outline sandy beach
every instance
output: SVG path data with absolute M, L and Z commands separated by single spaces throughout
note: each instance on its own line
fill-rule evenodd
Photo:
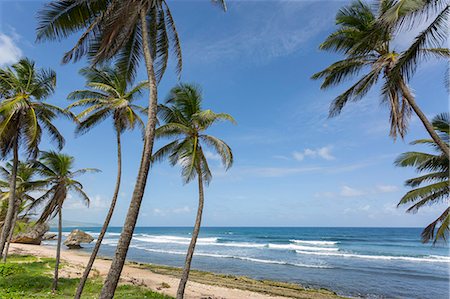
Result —
M 204 298 L 239 299 L 243 298 L 266 299 L 305 298 L 339 298 L 330 292 L 318 290 L 319 291 L 305 290 L 296 292 L 294 297 L 269 295 L 245 290 L 232 288 L 189 281 L 187 285 L 186 294 L 186 298 L 193 298 L 191 299 Z M 174 276 L 155 273 L 148 269 L 143 268 L 138 265 L 128 264 L 124 268 L 121 277 L 121 283 L 125 283 L 143 286 L 167 295 L 175 296 L 179 280 Z M 85 253 L 77 251 L 62 250 L 61 256 L 64 266 L 60 271 L 61 277 L 74 278 L 81 276 L 84 267 L 88 260 L 89 256 Z M 56 250 L 52 247 L 46 246 L 19 244 L 11 244 L 11 254 L 32 255 L 40 257 L 48 257 L 53 258 Z M 94 275 L 106 276 L 111 261 L 104 259 L 97 259 L 94 265 L 95 270 L 91 272 Z

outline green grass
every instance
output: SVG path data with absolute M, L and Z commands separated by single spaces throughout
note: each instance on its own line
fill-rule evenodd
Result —
M 0 264 L 0 298 L 4 299 L 35 298 L 73 298 L 79 279 L 71 278 L 60 278 L 58 290 L 54 295 L 51 291 L 52 281 L 52 276 L 55 263 L 54 259 L 44 258 L 37 258 L 33 256 L 10 255 L 6 264 Z M 117 288 L 115 298 L 138 298 L 161 299 L 170 299 L 171 297 L 160 294 L 138 286 L 128 285 L 121 285 Z M 83 294 L 83 298 L 97 298 L 102 286 L 102 281 L 99 279 L 90 279 L 86 285 Z

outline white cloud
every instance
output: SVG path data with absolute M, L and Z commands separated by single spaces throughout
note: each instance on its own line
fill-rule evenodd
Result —
M 336 196 L 334 192 L 318 192 L 314 194 L 314 197 L 317 198 L 332 198 Z
M 377 191 L 381 193 L 386 193 L 395 192 L 399 190 L 400 189 L 396 186 L 392 185 L 378 185 L 376 188 Z
M 170 209 L 166 209 L 154 208 L 152 212 L 153 212 L 154 215 L 159 216 L 165 216 L 173 214 L 186 214 L 191 212 L 192 211 L 190 207 L 186 206 L 182 206 L 184 207 Z
M 371 206 L 367 204 L 367 205 L 357 207 L 353 208 L 348 208 L 344 209 L 343 213 L 346 214 L 352 213 L 356 213 L 367 212 L 371 210 Z
M 15 40 L 14 38 L 2 33 L 0 33 L 0 66 L 3 66 L 9 64 L 14 63 L 18 61 L 22 55 L 22 52 L 20 48 L 16 45 Z
M 302 161 L 303 160 L 305 156 L 304 154 L 300 152 L 294 151 L 293 154 L 293 158 L 298 161 Z
M 361 196 L 365 194 L 366 193 L 362 191 L 354 188 L 352 188 L 348 186 L 342 186 L 340 193 L 341 196 L 348 197 L 354 197 Z
M 78 196 L 73 197 L 71 194 L 68 194 L 64 207 L 64 209 L 73 210 L 85 209 L 94 210 L 101 210 L 109 208 L 110 203 L 104 198 L 100 195 L 96 195 L 92 197 L 90 197 L 90 203 L 88 208 L 87 204 Z
M 166 214 L 164 211 L 158 208 L 154 208 L 153 210 L 153 214 L 159 216 L 165 216 Z
M 207 159 L 214 160 L 221 160 L 221 158 L 219 154 L 208 151 L 205 151 L 204 154 Z
M 331 146 L 326 146 L 319 148 L 315 149 L 311 149 L 307 148 L 302 152 L 294 151 L 292 155 L 295 160 L 299 161 L 303 161 L 306 157 L 315 158 L 321 158 L 329 161 L 330 160 L 334 160 L 335 158 L 332 154 L 331 152 L 332 148 Z
M 191 212 L 191 209 L 187 206 L 185 206 L 181 208 L 176 208 L 171 211 L 176 214 L 189 213 Z

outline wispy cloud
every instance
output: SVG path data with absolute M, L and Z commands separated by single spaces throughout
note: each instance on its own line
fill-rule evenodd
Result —
M 315 158 L 319 157 L 320 158 L 327 160 L 334 160 L 335 158 L 331 153 L 332 146 L 327 146 L 319 148 L 315 149 L 311 149 L 307 148 L 301 152 L 295 151 L 293 153 L 293 158 L 298 161 L 303 161 L 306 157 Z
M 239 22 L 230 24 L 226 31 L 226 35 L 217 31 L 217 28 L 210 28 L 206 39 L 188 41 L 185 46 L 187 56 L 193 56 L 194 60 L 208 63 L 213 62 L 246 58 L 247 62 L 265 63 L 273 59 L 289 55 L 299 51 L 311 39 L 329 26 L 324 20 L 323 14 L 327 12 L 310 9 L 314 3 L 298 1 L 286 1 L 274 2 L 270 1 L 261 3 L 252 14 L 248 14 L 248 4 L 242 3 L 234 8 L 233 13 L 238 14 L 245 14 L 245 18 L 239 18 Z M 299 23 L 301 16 L 309 13 L 310 18 Z M 255 10 L 254 5 L 251 10 Z
M 381 193 L 388 193 L 395 192 L 399 190 L 399 188 L 398 186 L 390 185 L 378 185 L 376 188 L 377 191 Z
M 78 210 L 82 209 L 97 210 L 103 210 L 109 207 L 109 201 L 101 195 L 96 195 L 92 197 L 90 197 L 90 201 L 89 206 L 83 201 L 79 198 L 78 197 L 74 197 L 70 194 L 68 194 L 67 199 L 65 203 L 64 208 L 70 210 Z
M 0 33 L 0 66 L 3 66 L 9 64 L 14 63 L 18 61 L 22 55 L 22 53 L 21 49 L 17 46 L 15 37 L 10 36 L 3 33 Z
M 328 191 L 323 191 L 315 193 L 313 197 L 319 198 L 323 198 L 323 199 L 327 198 L 344 197 L 352 197 L 371 196 L 379 194 L 396 192 L 400 190 L 399 186 L 389 185 L 378 185 L 374 187 L 368 187 L 360 189 L 359 188 L 351 187 L 348 185 L 343 185 L 338 192 Z
M 343 185 L 339 194 L 344 197 L 355 197 L 365 195 L 365 192 L 361 190 L 356 189 L 345 185 L 344 187 Z
M 212 151 L 204 151 L 204 154 L 207 159 L 213 160 L 217 160 L 217 161 L 221 160 L 221 158 L 219 154 L 211 152 Z
M 177 214 L 188 214 L 192 212 L 192 209 L 188 206 L 182 206 L 184 207 L 170 208 L 165 209 L 159 208 L 155 208 L 152 210 L 153 214 L 153 215 L 158 216 L 164 217 L 165 216 Z

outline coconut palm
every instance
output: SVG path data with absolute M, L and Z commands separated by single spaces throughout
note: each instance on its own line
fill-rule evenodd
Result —
M 113 0 L 109 1 L 103 0 L 59 0 L 50 2 L 39 14 L 40 22 L 37 31 L 37 40 L 59 40 L 82 30 L 83 32 L 75 46 L 64 55 L 63 62 L 77 60 L 86 55 L 93 64 L 116 58 L 118 64 L 131 78 L 135 75 L 138 63 L 143 56 L 148 79 L 149 94 L 148 115 L 144 138 L 144 145 L 141 161 L 135 186 L 123 228 L 109 272 L 100 295 L 100 299 L 112 298 L 118 283 L 135 227 L 147 181 L 155 135 L 157 104 L 157 85 L 166 70 L 169 54 L 170 45 L 177 59 L 177 70 L 181 71 L 182 64 L 180 43 L 174 21 L 166 0 L 135 0 L 129 1 Z M 212 0 L 217 3 L 225 9 L 225 4 L 223 0 Z
M 404 71 L 397 71 L 400 62 L 399 58 L 403 57 L 404 53 L 400 55 L 390 47 L 395 27 L 391 25 L 379 26 L 379 17 L 391 9 L 396 2 L 388 0 L 383 0 L 379 2 L 378 13 L 373 11 L 372 6 L 361 1 L 356 2 L 341 9 L 336 16 L 336 22 L 340 27 L 333 33 L 320 45 L 320 49 L 343 53 L 346 59 L 336 62 L 322 71 L 313 75 L 312 79 L 324 79 L 321 88 L 325 89 L 341 83 L 345 80 L 357 76 L 364 70 L 369 70 L 357 82 L 333 101 L 330 108 L 330 117 L 340 114 L 344 106 L 350 101 L 360 101 L 368 92 L 382 77 L 384 84 L 382 91 L 382 101 L 390 107 L 390 135 L 395 138 L 399 135 L 403 138 L 406 133 L 411 112 L 414 111 L 421 121 L 434 141 L 440 146 L 445 155 L 449 156 L 449 148 L 439 137 L 428 120 L 415 101 L 414 97 L 408 87 Z
M 10 243 L 19 214 L 27 210 L 27 208 L 34 200 L 31 193 L 40 191 L 45 184 L 45 182 L 41 180 L 34 180 L 37 173 L 35 166 L 29 162 L 19 162 L 18 164 L 16 180 L 16 198 L 13 219 L 5 248 L 3 258 L 3 262 L 6 262 Z M 0 166 L 0 177 L 4 178 L 0 182 L 0 186 L 5 190 L 0 193 L 0 201 L 4 202 L 6 207 L 7 206 L 10 190 L 8 190 L 9 186 L 9 182 L 11 178 L 13 166 L 13 162 L 9 162 L 4 166 Z M 21 217 L 24 217 L 28 214 L 26 213 Z
M 415 167 L 418 173 L 425 173 L 418 177 L 407 180 L 405 184 L 413 189 L 403 196 L 398 205 L 398 206 L 409 205 L 407 212 L 417 212 L 421 207 L 446 202 L 448 206 L 440 216 L 423 230 L 422 235 L 423 242 L 428 242 L 432 240 L 436 243 L 439 239 L 446 240 L 449 231 L 450 219 L 450 208 L 448 205 L 450 197 L 449 166 L 449 160 L 432 139 L 423 139 L 412 142 L 412 144 L 429 144 L 438 153 L 434 154 L 419 152 L 407 152 L 399 156 L 395 162 L 396 165 L 402 167 Z M 442 140 L 449 145 L 450 119 L 448 113 L 444 113 L 435 117 L 432 122 L 434 127 L 439 133 Z
M 56 256 L 56 262 L 52 290 L 56 292 L 58 285 L 58 279 L 62 234 L 62 208 L 69 192 L 72 192 L 80 197 L 85 203 L 89 204 L 89 198 L 83 190 L 83 185 L 74 178 L 80 175 L 89 172 L 97 172 L 100 170 L 89 168 L 74 170 L 74 157 L 64 154 L 51 151 L 41 153 L 39 160 L 36 164 L 39 172 L 47 184 L 47 189 L 45 193 L 34 201 L 30 207 L 32 209 L 43 206 L 43 209 L 37 222 L 42 223 L 54 218 L 58 214 L 58 232 Z
M 82 106 L 87 108 L 78 114 L 79 123 L 76 130 L 80 134 L 88 131 L 109 117 L 113 119 L 113 124 L 116 136 L 117 148 L 117 174 L 116 183 L 110 206 L 110 207 L 88 263 L 78 286 L 75 298 L 80 298 L 85 284 L 100 247 L 114 211 L 120 188 L 122 163 L 121 148 L 121 134 L 126 130 L 130 130 L 137 126 L 144 130 L 144 124 L 139 114 L 144 112 L 144 108 L 139 106 L 134 103 L 141 94 L 143 89 L 147 86 L 147 82 L 141 82 L 134 86 L 129 83 L 124 73 L 122 73 L 118 68 L 104 67 L 99 69 L 95 68 L 84 68 L 80 72 L 86 79 L 89 89 L 75 91 L 69 94 L 68 98 L 77 101 L 68 107 L 71 108 Z
M 10 67 L 0 69 L 0 95 L 2 100 L 0 104 L 0 155 L 5 158 L 12 151 L 13 157 L 9 190 L 16 190 L 17 174 L 17 169 L 19 162 L 19 148 L 23 148 L 30 156 L 35 156 L 38 152 L 43 129 L 47 131 L 52 140 L 57 142 L 58 148 L 62 148 L 64 144 L 64 138 L 52 122 L 58 114 L 69 117 L 71 114 L 56 106 L 44 102 L 54 91 L 56 80 L 56 73 L 49 69 L 37 69 L 33 61 L 26 59 L 22 59 Z M 11 228 L 14 212 L 16 192 L 12 191 L 9 195 L 7 212 L 0 239 L 0 255 L 2 255 L 7 237 Z
M 171 90 L 165 105 L 159 106 L 159 113 L 161 118 L 165 123 L 156 130 L 157 137 L 161 138 L 164 137 L 175 138 L 175 140 L 160 148 L 154 155 L 154 160 L 158 161 L 167 157 L 172 165 L 180 165 L 182 169 L 182 176 L 184 183 L 189 183 L 197 176 L 199 192 L 199 200 L 196 219 L 187 253 L 183 270 L 177 293 L 177 299 L 183 298 L 185 289 L 189 274 L 192 259 L 201 224 L 204 201 L 204 184 L 209 184 L 212 178 L 204 148 L 209 147 L 215 151 L 221 158 L 223 164 L 227 170 L 232 165 L 233 157 L 230 147 L 223 141 L 213 136 L 204 133 L 207 129 L 220 120 L 226 120 L 234 123 L 234 119 L 230 115 L 223 113 L 215 113 L 210 110 L 202 110 L 202 96 L 201 91 L 197 86 L 186 84 L 181 84 Z

